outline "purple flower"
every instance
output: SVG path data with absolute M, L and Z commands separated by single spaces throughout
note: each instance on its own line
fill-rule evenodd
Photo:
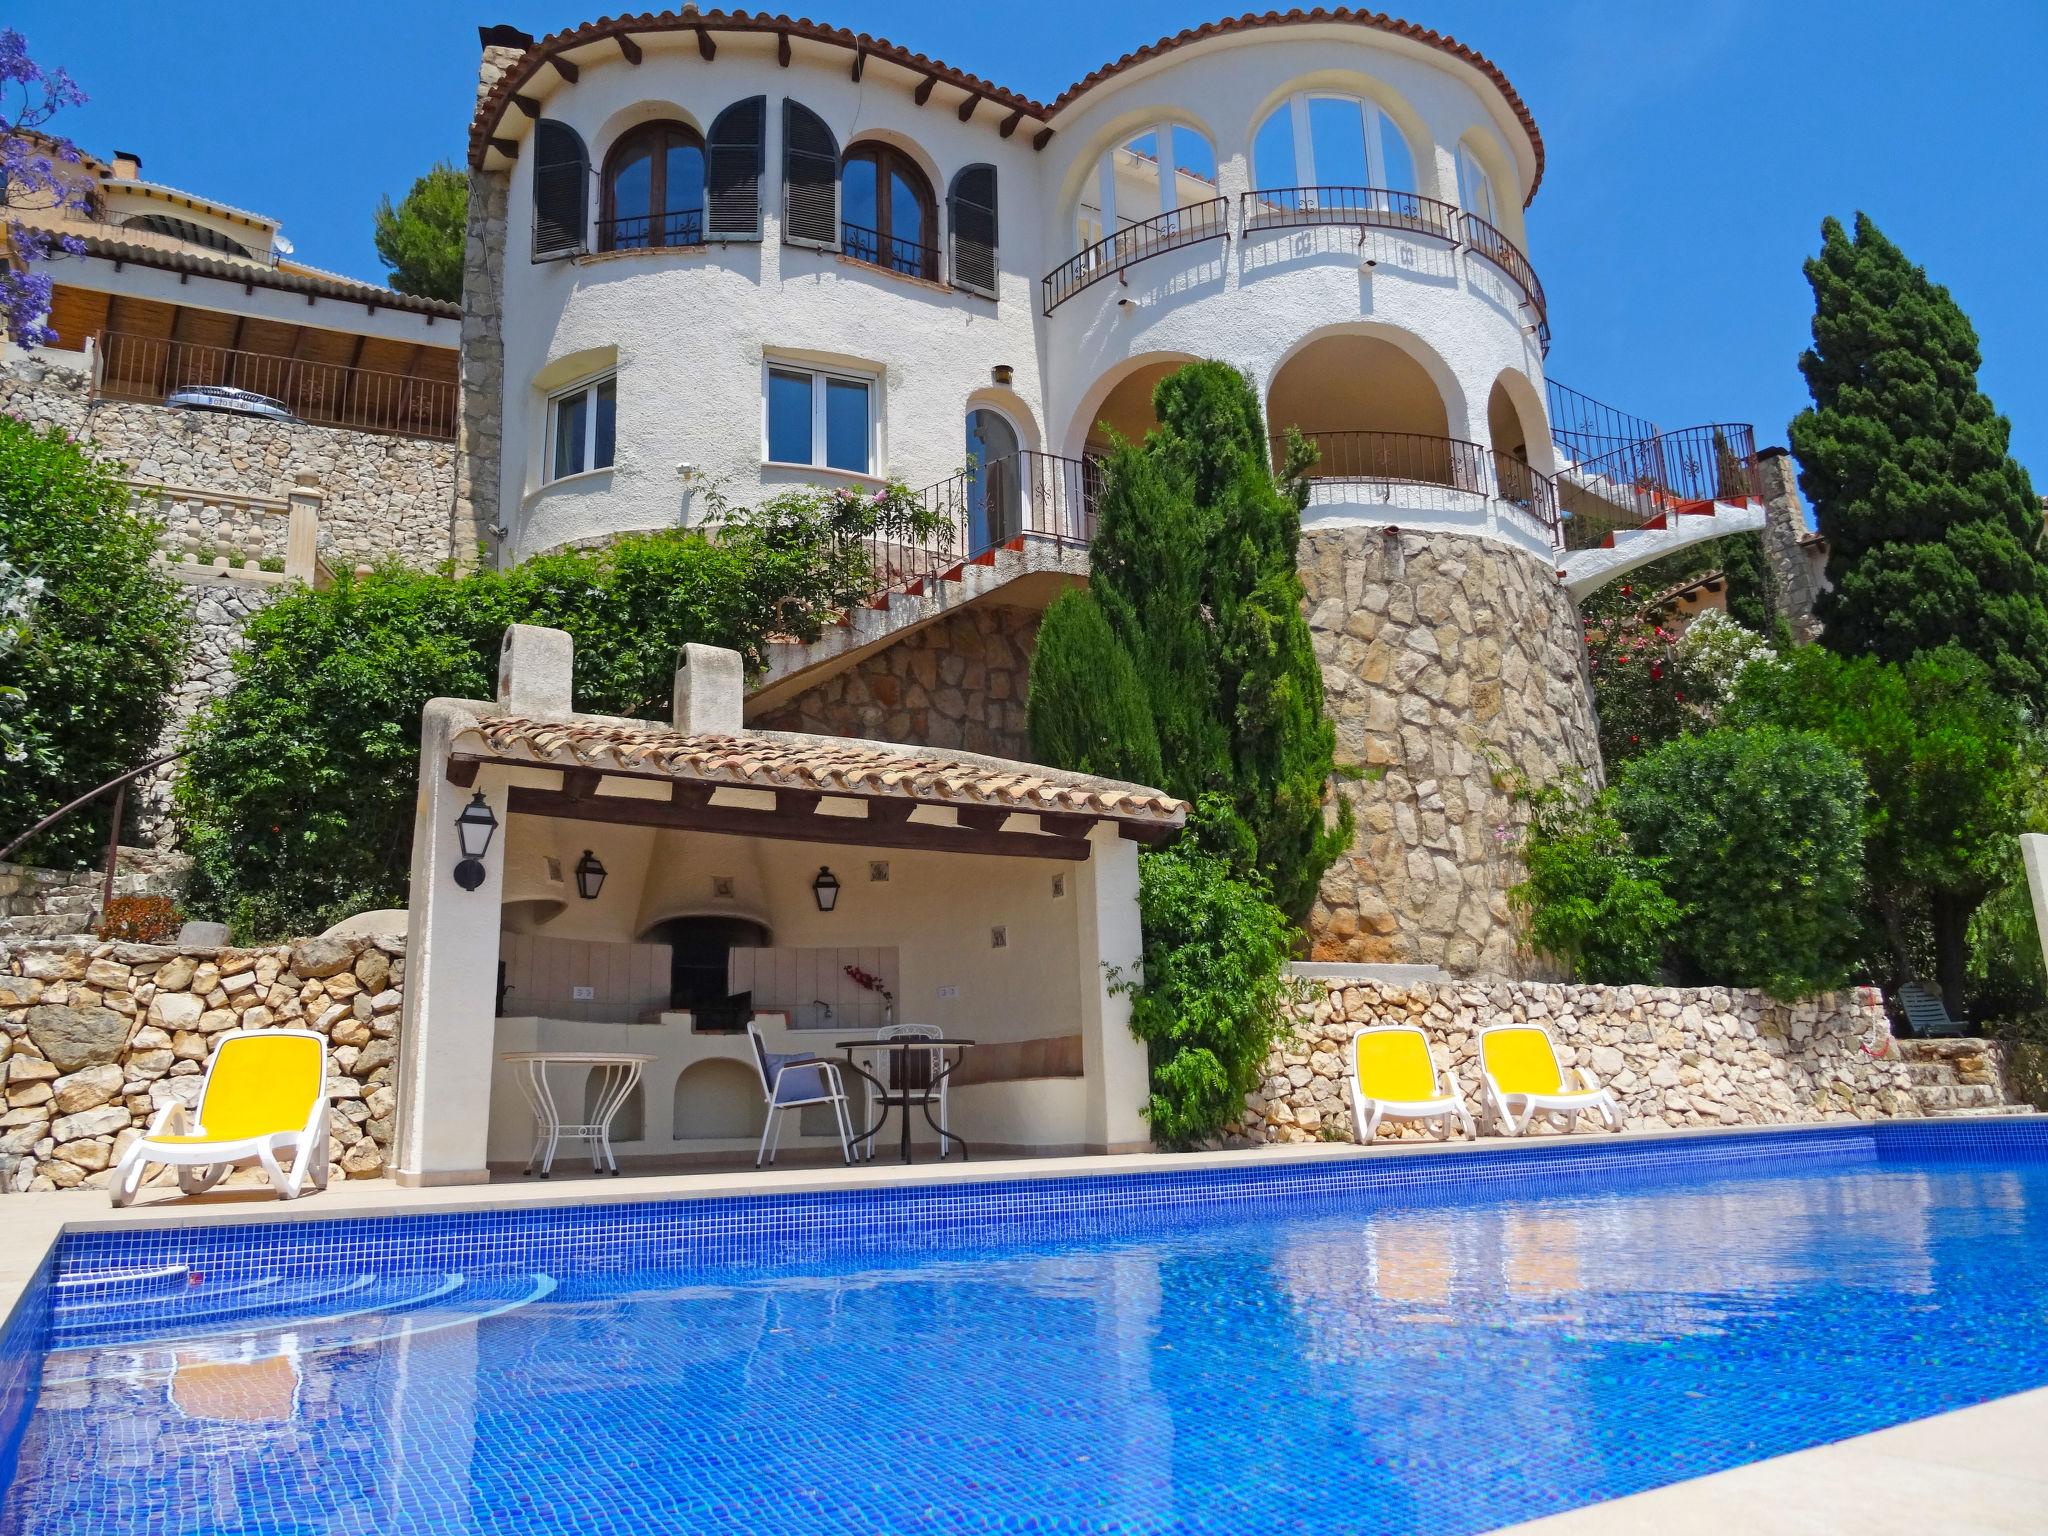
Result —
M 83 104 L 87 96 L 63 70 L 46 71 L 31 58 L 21 33 L 0 28 L 0 203 L 17 215 L 56 218 L 66 212 L 90 213 L 91 180 L 75 168 L 82 164 L 81 152 L 69 140 L 46 132 L 44 127 L 62 108 Z M 85 251 L 82 239 L 27 224 L 16 216 L 0 232 L 0 322 L 10 339 L 24 347 L 46 344 L 56 338 L 46 322 L 52 285 L 48 276 L 31 268 L 49 259 L 53 248 L 75 256 Z

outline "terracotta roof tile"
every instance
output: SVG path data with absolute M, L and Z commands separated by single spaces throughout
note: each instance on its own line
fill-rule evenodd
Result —
M 1178 827 L 1188 812 L 1186 803 L 1149 788 L 1013 762 L 840 738 L 767 732 L 738 735 L 688 735 L 661 728 L 589 721 L 545 721 L 519 716 L 487 716 L 459 732 L 453 745 L 458 752 L 478 751 L 499 760 L 651 776 L 736 788 L 817 790 L 829 794 L 897 797 L 935 805 L 991 806 L 1012 811 L 1091 814 L 1115 820 Z

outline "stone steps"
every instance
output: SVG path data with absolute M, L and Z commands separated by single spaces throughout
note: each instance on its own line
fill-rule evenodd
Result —
M 2007 1103 L 2002 1081 L 2000 1052 L 1996 1042 L 1968 1039 L 1902 1040 L 1895 1042 L 1911 1096 L 1923 1115 L 1932 1118 L 1984 1118 L 2031 1112 L 2029 1105 Z

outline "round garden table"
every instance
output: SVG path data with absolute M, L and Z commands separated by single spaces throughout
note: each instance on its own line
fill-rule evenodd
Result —
M 890 1038 L 865 1038 L 835 1042 L 835 1048 L 845 1053 L 847 1067 L 873 1086 L 882 1109 L 876 1123 L 854 1141 L 871 1145 L 893 1106 L 900 1110 L 900 1160 L 907 1165 L 913 1162 L 908 1110 L 915 1104 L 921 1107 L 928 1124 L 942 1139 L 958 1145 L 964 1162 L 969 1156 L 966 1141 L 940 1126 L 931 1113 L 932 1098 L 975 1041 L 959 1037 L 906 1036 Z M 855 1052 L 882 1051 L 891 1053 L 889 1076 L 891 1082 L 886 1084 L 856 1062 Z M 912 1082 L 910 1052 L 929 1051 L 937 1058 L 937 1066 L 922 1085 Z M 950 1059 L 945 1053 L 949 1050 L 956 1052 Z
M 584 1140 L 590 1145 L 594 1173 L 620 1173 L 610 1142 L 610 1127 L 640 1079 L 644 1066 L 655 1058 L 651 1054 L 540 1050 L 502 1054 L 500 1059 L 519 1068 L 519 1084 L 536 1118 L 536 1136 L 525 1170 L 530 1175 L 539 1161 L 539 1177 L 549 1178 L 558 1145 L 563 1138 Z M 587 1067 L 598 1082 L 594 1100 L 586 1093 L 588 1119 L 580 1122 L 564 1121 L 548 1079 L 549 1066 Z

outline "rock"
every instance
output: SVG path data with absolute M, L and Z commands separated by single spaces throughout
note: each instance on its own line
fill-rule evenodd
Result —
M 55 1150 L 54 1157 L 90 1172 L 107 1168 L 112 1162 L 111 1148 L 108 1144 L 95 1140 L 78 1140 L 60 1144 Z
M 84 979 L 89 985 L 110 991 L 127 989 L 132 979 L 132 968 L 107 959 L 93 959 L 87 967 Z
M 120 1093 L 125 1079 L 124 1067 L 112 1064 L 101 1064 L 85 1068 L 67 1077 L 61 1078 L 54 1084 L 54 1106 L 59 1115 L 70 1115 L 106 1104 Z
M 347 939 L 322 937 L 302 941 L 291 949 L 291 969 L 302 978 L 324 979 L 333 977 L 349 969 L 356 957 L 354 948 Z
M 357 1179 L 375 1177 L 382 1171 L 384 1164 L 383 1154 L 376 1142 L 368 1136 L 363 1136 L 343 1152 L 340 1165 L 349 1177 Z
M 62 1071 L 74 1071 L 82 1067 L 117 1060 L 126 1045 L 129 1031 L 128 1021 L 119 1014 L 105 1008 L 59 1006 L 44 1004 L 28 1009 L 25 1022 L 29 1034 L 44 1056 Z
M 379 950 L 370 946 L 357 956 L 354 966 L 354 974 L 364 990 L 374 995 L 384 990 L 390 974 L 390 959 Z
M 57 1067 L 50 1062 L 41 1058 L 18 1053 L 8 1058 L 6 1079 L 11 1084 L 16 1084 L 51 1080 L 60 1075 Z
M 73 949 L 38 950 L 32 949 L 21 954 L 19 960 L 22 977 L 43 981 L 65 981 L 83 979 L 86 970 L 87 956 Z
M 24 977 L 0 975 L 0 1008 L 29 1006 L 39 1002 L 43 989 L 42 981 Z
M 165 993 L 160 988 L 158 996 L 152 1002 L 149 1013 L 150 1022 L 172 1032 L 190 1030 L 195 1026 L 204 1010 L 200 998 L 189 993 Z
M 112 1134 L 129 1126 L 133 1118 L 125 1107 L 105 1105 L 75 1114 L 54 1119 L 50 1133 L 60 1143 L 81 1138 Z
M 160 995 L 166 992 L 179 992 L 185 990 L 193 978 L 198 962 L 188 956 L 178 955 L 164 962 L 157 972 L 154 979 Z

